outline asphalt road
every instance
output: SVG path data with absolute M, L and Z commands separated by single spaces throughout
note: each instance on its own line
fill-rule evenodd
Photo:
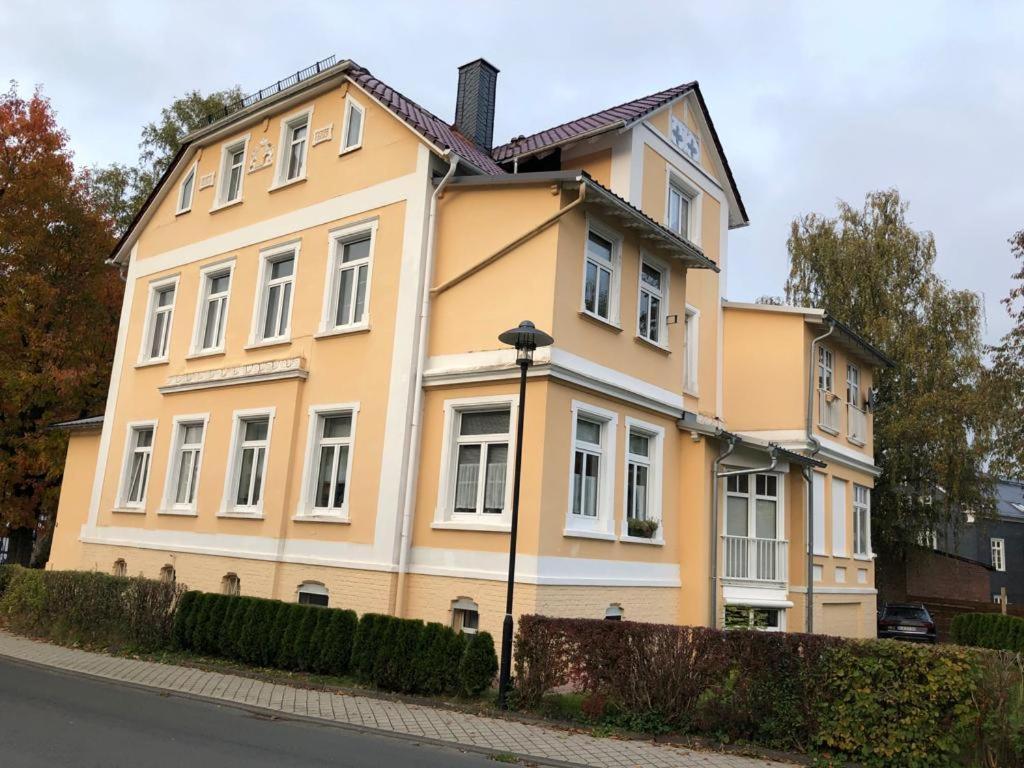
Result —
M 205 766 L 251 768 L 297 766 L 332 766 L 340 768 L 385 767 L 464 768 L 501 765 L 486 756 L 445 747 L 305 721 L 277 719 L 207 701 L 185 698 L 35 667 L 0 659 L 0 767 L 9 768 L 71 766 L 112 768 L 116 766 L 186 768 Z

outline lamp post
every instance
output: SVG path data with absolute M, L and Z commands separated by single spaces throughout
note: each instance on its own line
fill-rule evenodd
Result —
M 539 347 L 550 346 L 554 341 L 551 336 L 538 330 L 531 321 L 522 321 L 517 328 L 506 331 L 499 335 L 499 341 L 516 349 L 516 361 L 520 368 L 520 384 L 515 453 L 512 506 L 506 603 L 506 609 L 503 623 L 498 702 L 501 708 L 507 708 L 507 697 L 511 676 L 511 663 L 513 628 L 513 604 L 521 472 L 527 370 L 533 362 L 534 351 Z

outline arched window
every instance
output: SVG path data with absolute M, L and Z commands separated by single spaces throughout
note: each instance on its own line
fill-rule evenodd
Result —
M 609 605 L 605 612 L 605 619 L 613 621 L 621 621 L 623 617 L 624 612 L 620 604 L 614 603 Z
M 222 580 L 222 593 L 231 596 L 236 596 L 240 595 L 240 578 L 234 573 L 227 573 Z
M 118 558 L 113 565 L 113 575 L 117 577 L 125 577 L 127 574 L 126 560 Z
M 165 564 L 160 571 L 160 580 L 165 583 L 172 584 L 176 584 L 176 572 L 174 567 L 169 564 Z
M 329 603 L 329 594 L 327 589 L 322 583 L 310 581 L 306 581 L 299 585 L 298 590 L 298 602 L 301 604 L 327 607 Z
M 452 602 L 452 627 L 458 632 L 469 634 L 474 634 L 478 631 L 479 625 L 479 609 L 477 604 L 471 599 L 467 597 L 460 597 Z

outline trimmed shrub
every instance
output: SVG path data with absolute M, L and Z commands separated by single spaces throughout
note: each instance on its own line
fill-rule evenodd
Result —
M 310 637 L 306 660 L 306 669 L 316 673 L 322 673 L 320 662 L 327 639 L 328 628 L 336 611 L 327 607 L 316 612 L 316 622 Z
M 324 637 L 320 654 L 315 670 L 320 673 L 341 676 L 350 673 L 350 664 L 353 653 L 353 643 L 357 630 L 358 620 L 354 611 L 330 609 L 329 614 L 329 621 L 324 631 Z
M 370 684 L 373 680 L 373 670 L 377 652 L 380 645 L 380 637 L 385 623 L 390 617 L 379 614 L 367 613 L 360 617 L 354 638 L 350 668 L 351 673 L 362 682 Z
M 220 594 L 211 594 L 207 596 L 210 606 L 201 640 L 200 652 L 209 655 L 219 655 L 222 630 L 231 597 Z
M 451 628 L 435 622 L 425 625 L 420 640 L 420 647 L 416 655 L 419 662 L 417 688 L 422 694 L 433 695 L 456 692 L 458 689 L 457 667 L 451 663 L 451 659 L 462 659 L 465 636 L 457 633 Z
M 191 623 L 195 620 L 196 610 L 201 593 L 197 591 L 187 591 L 180 597 L 175 615 L 172 632 L 172 647 L 183 650 L 188 649 L 191 632 Z
M 308 607 L 297 603 L 288 603 L 280 615 L 280 624 L 282 631 L 277 637 L 277 653 L 274 665 L 280 669 L 291 670 L 296 669 L 295 652 L 295 647 L 301 624 Z
M 232 607 L 229 611 L 226 623 L 226 631 L 222 638 L 221 649 L 222 654 L 230 658 L 241 660 L 242 637 L 245 623 L 254 602 L 254 598 L 237 596 L 232 599 Z
M 1024 652 L 1024 618 L 997 613 L 985 614 L 976 613 L 956 615 L 951 624 L 951 639 L 957 644 L 1017 652 Z
M 300 671 L 308 671 L 311 666 L 312 640 L 317 625 L 325 612 L 324 608 L 309 606 L 302 606 L 301 617 L 298 621 L 292 652 L 294 668 Z
M 460 661 L 458 674 L 461 692 L 465 696 L 475 697 L 479 695 L 491 685 L 498 670 L 498 664 L 492 636 L 486 632 L 479 632 L 470 636 L 468 640 Z

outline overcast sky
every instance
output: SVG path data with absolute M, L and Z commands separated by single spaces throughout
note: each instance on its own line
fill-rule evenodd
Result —
M 482 55 L 499 67 L 496 143 L 686 81 L 699 80 L 751 218 L 750 227 L 730 233 L 729 299 L 748 300 L 763 294 L 781 294 L 787 268 L 785 239 L 793 216 L 811 211 L 833 213 L 837 198 L 860 204 L 867 191 L 896 186 L 910 202 L 913 224 L 936 234 L 939 271 L 952 285 L 981 292 L 987 309 L 986 339 L 994 342 L 1010 325 L 998 300 L 1007 293 L 1012 263 L 1005 240 L 1024 225 L 1024 56 L 1024 4 L 869 2 L 596 2 L 331 2 L 83 2 L 4 0 L 0 16 L 0 76 L 19 81 L 23 94 L 39 83 L 51 99 L 81 165 L 136 161 L 140 126 L 188 89 L 208 91 L 236 84 L 251 92 L 330 54 L 354 59 L 389 84 L 448 120 L 453 116 L 457 66 Z

